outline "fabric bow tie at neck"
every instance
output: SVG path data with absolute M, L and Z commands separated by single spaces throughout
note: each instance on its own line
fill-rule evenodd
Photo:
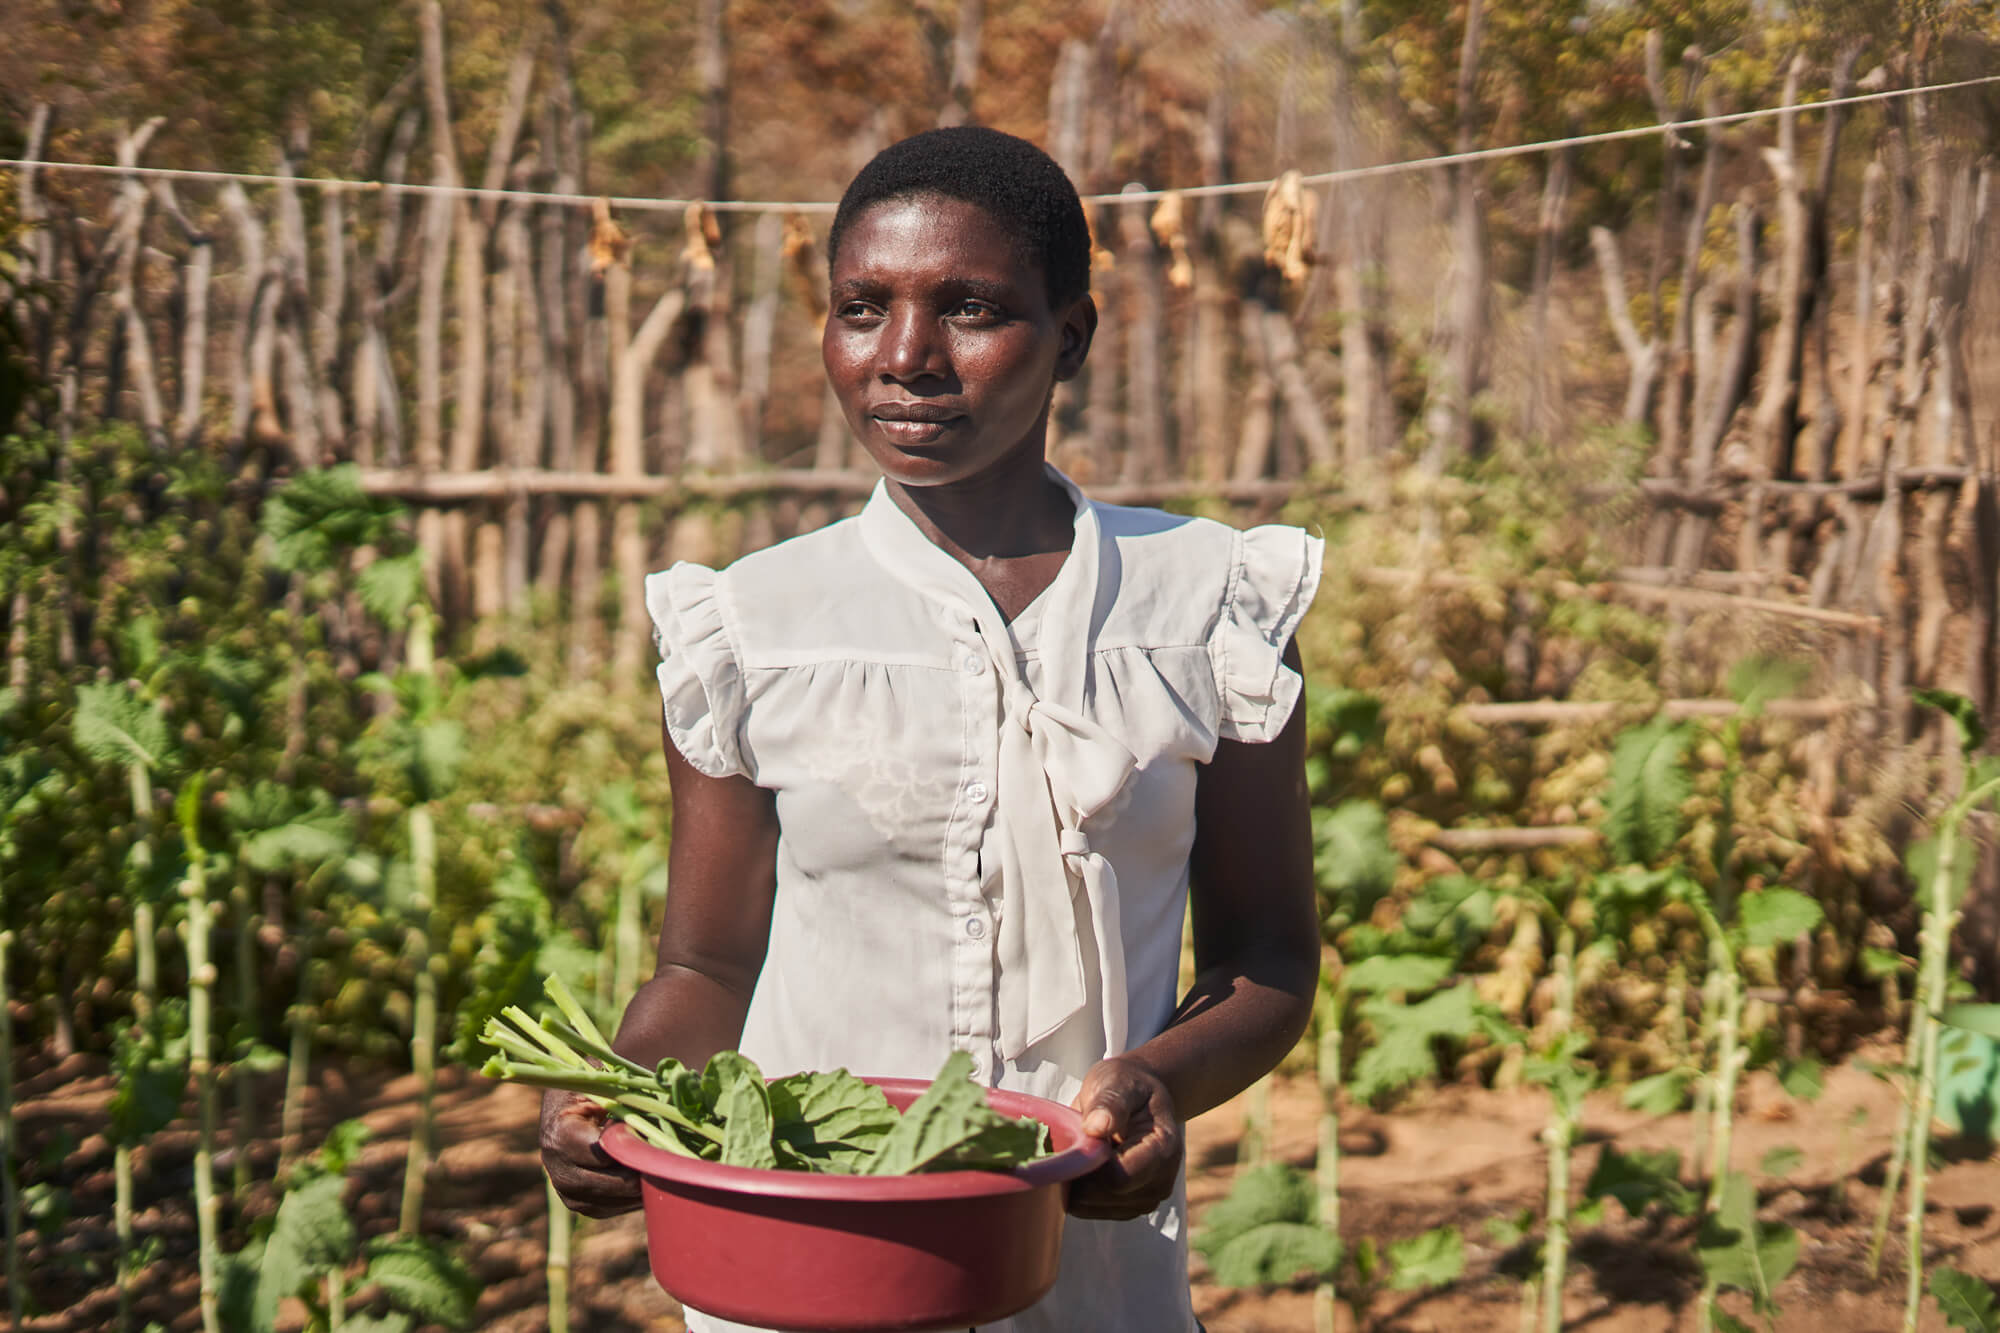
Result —
M 968 569 L 930 542 L 879 486 L 862 514 L 862 532 L 885 568 L 923 593 L 971 613 L 1003 690 L 995 815 L 1002 897 L 996 952 L 999 969 L 999 1045 L 1002 1058 L 1012 1060 L 1081 1013 L 1089 1002 L 1085 948 L 1095 954 L 1106 1052 L 1120 1053 L 1127 1039 L 1126 983 L 1115 871 L 1101 854 L 1094 852 L 1082 825 L 1115 802 L 1137 770 L 1128 747 L 1082 712 L 1090 659 L 1090 637 L 1099 579 L 1099 531 L 1094 509 L 1064 476 L 1049 469 L 1076 504 L 1075 544 L 1043 599 L 1037 636 L 1045 689 L 1038 698 L 1022 678 L 1011 641 L 989 596 Z M 1080 934 L 1074 897 L 1079 890 L 1086 896 L 1091 941 Z

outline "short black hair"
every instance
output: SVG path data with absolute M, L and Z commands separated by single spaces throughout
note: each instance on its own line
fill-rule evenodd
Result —
M 983 209 L 1016 237 L 1025 258 L 1042 266 L 1052 307 L 1061 308 L 1089 291 L 1090 240 L 1088 226 L 1077 192 L 1062 168 L 1045 152 L 1025 139 L 985 127 L 960 126 L 928 130 L 882 149 L 854 178 L 842 197 L 832 223 L 827 246 L 829 272 L 836 261 L 844 233 L 861 214 L 876 204 L 930 193 L 962 201 Z

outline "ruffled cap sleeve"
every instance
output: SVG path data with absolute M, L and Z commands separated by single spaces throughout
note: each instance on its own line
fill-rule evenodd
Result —
M 738 737 L 746 705 L 738 659 L 717 596 L 717 571 L 684 561 L 645 578 L 645 597 L 661 658 L 657 671 L 667 729 L 677 749 L 699 771 L 714 778 L 749 774 Z
M 1294 527 L 1268 524 L 1237 534 L 1230 576 L 1208 649 L 1220 699 L 1219 738 L 1229 740 L 1267 743 L 1280 733 L 1296 705 L 1303 686 L 1299 674 L 1282 662 L 1282 654 L 1318 590 L 1323 558 L 1324 541 Z

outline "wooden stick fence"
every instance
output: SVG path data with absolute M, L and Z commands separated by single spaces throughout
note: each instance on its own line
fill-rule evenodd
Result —
M 669 230 L 661 213 L 591 207 L 585 124 L 564 51 L 523 44 L 481 161 L 453 136 L 440 11 L 424 6 L 423 60 L 371 113 L 351 170 L 385 188 L 307 196 L 299 181 L 307 144 L 289 136 L 254 199 L 238 182 L 55 176 L 40 167 L 52 129 L 45 107 L 31 117 L 15 182 L 21 223 L 11 315 L 55 395 L 45 424 L 69 434 L 93 417 L 131 420 L 159 450 L 227 446 L 284 469 L 356 462 L 367 491 L 409 502 L 451 623 L 522 611 L 537 594 L 569 609 L 571 663 L 637 673 L 647 649 L 635 588 L 646 571 L 678 558 L 717 560 L 851 512 L 873 482 L 815 370 L 824 299 L 817 215 L 687 203 Z M 1625 574 L 1569 593 L 1641 601 L 1683 616 L 1724 609 L 1837 632 L 1835 655 L 1906 729 L 1911 690 L 1932 683 L 1995 699 L 2000 456 L 1989 394 L 1972 377 L 1974 291 L 1989 283 L 1990 166 L 1959 144 L 1942 93 L 1819 113 L 1816 150 L 1799 123 L 1803 66 L 1793 65 L 1769 132 L 1655 93 L 1662 117 L 1689 127 L 1666 140 L 1667 181 L 1648 224 L 1588 235 L 1609 338 L 1627 368 L 1620 416 L 1652 437 Z M 1483 429 L 1472 405 L 1508 364 L 1533 370 L 1524 421 L 1556 444 L 1588 424 L 1560 419 L 1562 361 L 1550 318 L 1578 146 L 1547 154 L 1524 307 L 1536 312 L 1524 338 L 1490 328 L 1490 199 L 1477 150 L 1438 169 L 1452 273 L 1387 242 L 1390 203 L 1356 127 L 1353 79 L 1336 87 L 1334 165 L 1352 173 L 1323 208 L 1295 174 L 1273 184 L 1262 203 L 1140 190 L 1095 205 L 1102 331 L 1084 378 L 1056 396 L 1051 455 L 1103 499 L 1145 503 L 1212 501 L 1261 515 L 1304 493 L 1326 508 L 1363 506 L 1395 468 L 1441 475 Z M 1103 184 L 1111 132 L 1146 134 L 1148 122 L 1103 45 L 1067 49 L 1052 80 L 1048 141 L 1076 180 Z M 1389 391 L 1395 366 L 1426 360 L 1443 368 L 1415 415 Z M 1391 305 L 1441 311 L 1427 346 L 1399 333 Z M 139 167 L 158 127 L 147 123 L 116 145 L 122 167 Z M 1203 160 L 1219 173 L 1229 115 L 1212 106 Z M 1448 586 L 1449 575 L 1369 571 L 1406 587 Z M 1859 193 L 1841 191 L 1839 161 L 1862 156 Z M 1854 85 L 1851 55 L 1828 71 L 1835 99 Z M 1835 221 L 1855 234 L 1851 255 L 1829 251 Z M 1478 42 L 1466 42 L 1460 82 L 1474 88 Z M 601 624 L 607 579 L 623 613 Z

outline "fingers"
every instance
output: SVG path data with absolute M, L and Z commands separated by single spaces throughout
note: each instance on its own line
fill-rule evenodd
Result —
M 587 1099 L 566 1094 L 553 1094 L 545 1100 L 540 1139 L 543 1164 L 559 1196 L 572 1211 L 587 1217 L 604 1218 L 633 1210 L 641 1203 L 638 1176 L 612 1160 L 597 1143 L 605 1124 L 604 1109 Z
M 1184 1137 L 1169 1092 L 1155 1075 L 1132 1062 L 1109 1060 L 1093 1069 L 1077 1099 L 1087 1135 L 1110 1140 L 1115 1150 L 1105 1165 L 1073 1185 L 1067 1204 L 1070 1214 L 1086 1218 L 1123 1219 L 1146 1215 L 1172 1194 L 1184 1154 Z

